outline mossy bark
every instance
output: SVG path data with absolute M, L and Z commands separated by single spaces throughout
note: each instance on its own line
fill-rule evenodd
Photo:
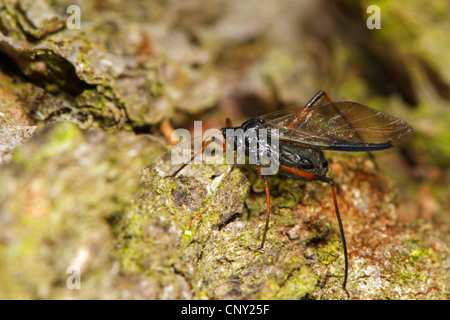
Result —
M 275 176 L 269 178 L 272 199 L 271 216 L 265 248 L 259 249 L 265 222 L 265 190 L 254 168 L 201 165 L 188 166 L 178 177 L 165 177 L 176 169 L 170 165 L 169 148 L 158 127 L 163 119 L 170 119 L 174 125 L 188 127 L 192 119 L 200 118 L 209 126 L 222 126 L 226 116 L 237 122 L 275 109 L 301 105 L 322 88 L 334 99 L 353 99 L 404 119 L 413 125 L 414 137 L 395 150 L 375 154 L 375 163 L 364 154 L 326 153 L 331 165 L 329 175 L 335 182 L 350 258 L 348 289 L 353 299 L 448 299 L 449 213 L 448 172 L 450 160 L 448 127 L 449 73 L 448 38 L 443 30 L 449 29 L 448 4 L 444 1 L 406 5 L 381 0 L 382 29 L 370 30 L 365 26 L 367 1 L 249 1 L 219 0 L 206 7 L 202 1 L 174 2 L 122 1 L 80 1 L 82 28 L 71 30 L 66 26 L 68 1 L 31 1 L 5 0 L 0 5 L 0 298 L 227 299 L 347 299 L 343 287 L 344 257 L 329 186 L 318 182 L 305 183 Z M 81 290 L 68 289 L 69 265 L 81 266 Z

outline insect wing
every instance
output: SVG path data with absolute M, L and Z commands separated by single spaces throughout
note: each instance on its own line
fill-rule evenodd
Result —
M 301 111 L 287 110 L 272 113 L 259 117 L 266 122 L 261 128 L 278 128 L 280 140 L 291 141 L 307 147 L 329 150 L 354 151 L 372 151 L 390 148 L 408 139 L 412 133 L 412 127 L 404 121 L 364 105 L 350 101 L 338 101 L 302 109 Z

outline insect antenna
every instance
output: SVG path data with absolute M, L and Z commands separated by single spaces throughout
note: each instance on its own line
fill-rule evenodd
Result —
M 222 132 L 222 129 L 219 130 L 207 135 L 205 139 L 203 140 L 201 149 L 199 149 L 196 153 L 192 155 L 189 161 L 184 163 L 173 173 L 165 177 L 176 177 L 185 167 L 193 162 L 195 158 L 196 158 L 205 151 L 205 149 L 214 142 L 222 145 L 222 148 L 227 149 L 225 142 L 221 142 L 220 138 L 216 139 L 218 135 L 218 134 Z M 186 143 L 182 143 L 179 145 L 175 146 L 175 148 L 179 146 L 181 148 L 186 147 Z M 186 141 L 190 143 L 191 145 L 193 140 L 189 141 Z
M 195 153 L 191 158 L 189 162 L 187 162 L 182 165 L 172 174 L 167 177 L 176 177 L 178 173 L 182 171 L 188 164 L 192 163 L 194 159 L 206 149 L 211 143 L 215 141 L 215 137 L 214 136 L 209 139 L 211 140 L 205 140 L 202 145 L 202 148 Z

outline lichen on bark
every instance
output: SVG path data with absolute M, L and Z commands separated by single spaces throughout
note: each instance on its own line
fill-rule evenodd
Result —
M 263 113 L 304 104 L 318 89 L 325 89 L 332 99 L 352 99 L 403 119 L 414 127 L 414 137 L 396 149 L 375 154 L 375 163 L 365 154 L 326 153 L 330 168 L 329 177 L 334 179 L 349 252 L 348 290 L 352 299 L 448 299 L 449 236 L 448 187 L 449 142 L 448 127 L 449 72 L 448 39 L 442 31 L 449 27 L 447 2 L 400 4 L 381 0 L 382 30 L 369 30 L 366 26 L 366 1 L 327 1 L 217 0 L 206 7 L 202 1 L 126 1 L 78 1 L 82 16 L 82 29 L 72 31 L 66 26 L 68 0 L 4 0 L 0 5 L 0 285 L 2 298 L 227 299 L 346 299 L 343 289 L 344 257 L 329 186 L 324 183 L 295 181 L 276 176 L 269 178 L 272 206 L 266 245 L 259 250 L 266 215 L 265 188 L 254 167 L 195 164 L 188 166 L 176 177 L 165 177 L 177 168 L 170 166 L 169 147 L 159 128 L 162 118 L 178 127 L 189 127 L 193 119 L 203 119 L 203 127 L 222 127 L 227 116 L 235 123 Z M 73 263 L 82 267 L 82 291 L 67 289 L 67 267 Z

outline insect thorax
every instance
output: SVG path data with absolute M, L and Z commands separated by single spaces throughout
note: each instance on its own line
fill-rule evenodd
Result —
M 240 156 L 245 155 L 248 159 L 248 164 L 264 165 L 264 160 L 273 161 L 271 157 L 275 157 L 278 162 L 278 139 L 272 139 L 270 135 L 270 130 L 260 129 L 260 125 L 264 122 L 258 118 L 253 118 L 243 123 L 241 126 L 235 127 L 226 127 L 222 129 L 222 133 L 226 141 L 227 148 L 232 151 L 237 152 Z

